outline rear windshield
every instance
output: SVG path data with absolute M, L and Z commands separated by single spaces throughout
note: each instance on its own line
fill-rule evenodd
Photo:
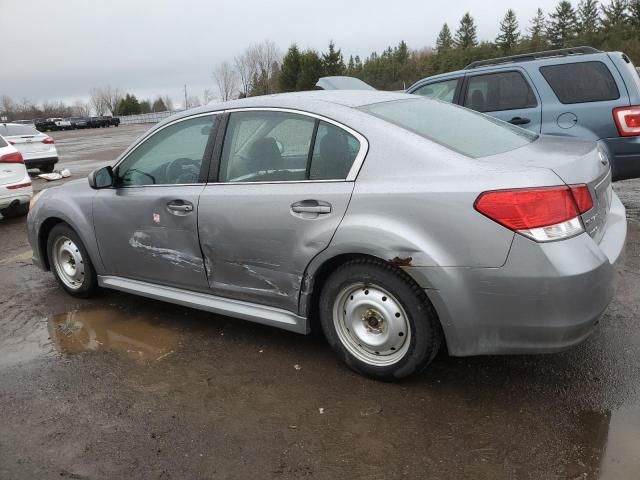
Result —
M 360 109 L 377 117 L 413 132 L 457 152 L 473 158 L 488 156 L 510 151 L 526 145 L 537 139 L 537 135 L 529 131 L 485 115 L 444 102 L 421 98 L 393 101 L 366 105 Z
M 583 103 L 613 100 L 620 98 L 619 91 L 613 77 L 605 64 L 599 61 L 583 62 L 544 66 L 539 68 L 541 73 L 562 104 L 567 104 Z
M 37 135 L 38 132 L 33 126 L 17 124 L 0 124 L 0 135 L 6 136 L 27 135 Z

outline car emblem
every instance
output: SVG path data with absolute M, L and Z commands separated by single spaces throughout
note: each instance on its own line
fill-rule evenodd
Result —
M 153 213 L 153 219 L 154 223 L 159 224 L 161 220 L 160 219 L 160 215 L 157 213 Z
M 598 151 L 599 155 L 601 164 L 605 166 L 608 165 L 608 161 L 606 156 L 602 151 Z

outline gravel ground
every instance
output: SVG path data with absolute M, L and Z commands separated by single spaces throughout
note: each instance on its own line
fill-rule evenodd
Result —
M 354 374 L 338 363 L 321 337 L 298 335 L 112 291 L 104 291 L 97 299 L 81 301 L 63 294 L 50 275 L 31 266 L 24 219 L 0 220 L 0 435 L 0 479 L 70 478 L 233 479 L 261 478 L 374 479 L 636 479 L 640 468 L 640 334 L 637 327 L 640 299 L 640 180 L 617 183 L 616 190 L 629 210 L 629 236 L 616 297 L 593 335 L 580 347 L 555 355 L 455 358 L 440 355 L 425 373 L 398 384 L 377 383 Z M 147 126 L 125 126 L 109 129 L 54 133 L 61 159 L 60 167 L 69 167 L 76 178 L 113 160 Z M 36 191 L 49 185 L 37 179 Z

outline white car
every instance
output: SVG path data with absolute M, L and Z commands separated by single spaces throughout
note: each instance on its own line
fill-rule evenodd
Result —
M 68 120 L 61 118 L 50 118 L 49 121 L 52 121 L 55 125 L 57 130 L 65 130 L 72 129 L 72 125 L 70 120 Z
M 58 154 L 55 145 L 54 139 L 47 135 L 36 130 L 35 126 L 31 125 L 14 123 L 0 123 L 0 136 L 2 136 L 22 154 L 26 168 L 39 168 L 42 172 L 49 173 L 53 171 L 55 165 L 58 161 Z
M 22 155 L 15 147 L 11 145 L 0 135 L 0 214 L 4 217 L 11 217 L 28 214 L 29 204 L 33 194 L 32 183 L 24 163 Z

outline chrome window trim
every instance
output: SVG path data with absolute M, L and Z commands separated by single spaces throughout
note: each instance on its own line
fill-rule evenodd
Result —
M 256 182 L 210 182 L 211 185 L 222 184 L 228 185 L 233 184 L 243 185 L 250 184 L 269 184 L 292 183 L 338 182 L 354 182 L 363 164 L 369 149 L 369 143 L 365 136 L 355 130 L 341 123 L 334 120 L 315 113 L 305 111 L 291 108 L 275 107 L 261 107 L 243 107 L 224 110 L 224 113 L 230 113 L 252 111 L 269 111 L 296 114 L 309 117 L 320 120 L 333 125 L 345 131 L 355 137 L 360 142 L 360 148 L 349 172 L 345 179 L 302 180 L 282 181 Z
M 212 111 L 193 115 L 176 119 L 150 132 L 146 135 L 142 137 L 134 144 L 124 151 L 119 159 L 117 159 L 112 168 L 114 172 L 121 163 L 123 162 L 145 142 L 159 132 L 170 126 L 174 125 L 181 122 L 201 117 L 219 115 L 225 112 L 222 111 Z M 206 181 L 205 183 L 181 184 L 134 185 L 117 187 L 120 188 L 132 188 L 155 187 L 195 186 L 200 185 L 206 185 Z

